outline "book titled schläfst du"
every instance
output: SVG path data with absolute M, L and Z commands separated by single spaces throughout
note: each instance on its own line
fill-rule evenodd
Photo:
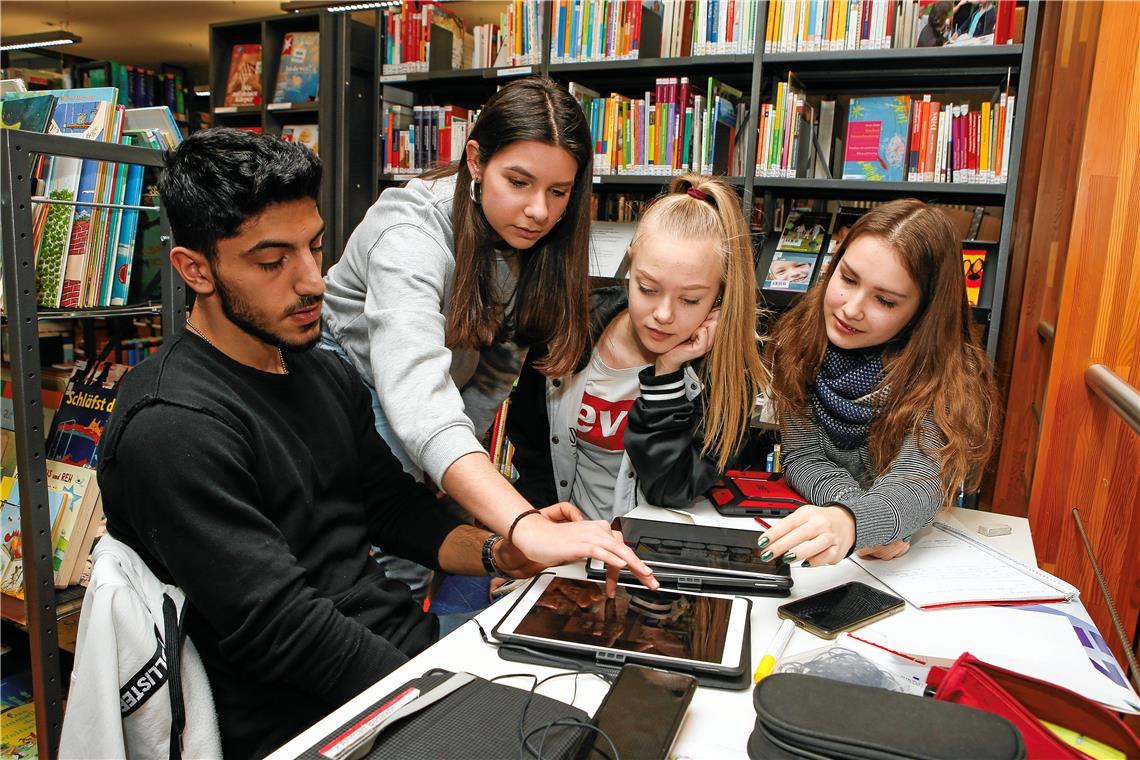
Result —
M 302 103 L 316 100 L 318 95 L 319 75 L 319 32 L 291 32 L 284 36 L 281 56 L 273 99 L 273 103 Z

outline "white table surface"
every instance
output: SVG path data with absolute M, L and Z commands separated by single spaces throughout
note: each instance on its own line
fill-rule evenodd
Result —
M 501 660 L 494 648 L 483 643 L 474 622 L 469 622 L 320 721 L 271 754 L 272 760 L 296 757 L 397 687 L 433 668 L 468 672 L 487 679 L 507 673 L 532 672 L 542 677 L 556 673 L 561 669 Z M 746 743 L 754 724 L 751 689 L 735 691 L 701 687 L 695 693 L 671 755 L 678 758 L 747 758 Z M 790 598 L 753 597 L 751 620 L 751 668 L 755 668 L 781 622 L 776 613 L 777 606 L 854 579 L 884 589 L 880 582 L 853 562 L 845 561 L 830 567 L 803 568 L 796 564 L 791 568 L 794 584 Z M 982 539 L 1027 564 L 1037 567 L 1027 519 L 963 509 L 953 509 L 953 516 L 973 533 L 978 523 L 1005 523 L 1013 529 L 1009 535 Z M 559 678 L 542 686 L 539 693 L 567 702 L 593 714 L 609 687 L 597 677 Z M 684 519 L 685 513 L 696 523 L 752 528 L 755 523 L 751 519 L 722 517 L 706 502 L 682 514 L 654 508 L 640 510 L 634 515 L 654 519 Z M 825 646 L 828 642 L 796 627 L 784 655 L 792 655 Z M 493 604 L 476 618 L 488 634 L 514 602 L 514 593 Z M 570 577 L 585 577 L 583 565 L 559 567 L 558 574 Z M 901 614 L 924 614 L 909 606 Z M 518 685 L 526 689 L 530 684 L 520 679 Z

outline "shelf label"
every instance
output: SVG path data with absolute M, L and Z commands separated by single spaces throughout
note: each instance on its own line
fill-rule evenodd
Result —
M 533 66 L 521 66 L 498 69 L 496 76 L 528 75 L 533 73 Z
M 291 109 L 294 104 L 290 102 L 285 102 L 281 103 L 271 103 L 267 105 L 267 110 L 284 110 Z
M 380 82 L 398 82 L 407 81 L 407 73 L 401 73 L 399 74 L 391 74 L 381 75 L 379 79 Z
M 237 106 L 222 106 L 214 109 L 214 113 L 237 113 Z

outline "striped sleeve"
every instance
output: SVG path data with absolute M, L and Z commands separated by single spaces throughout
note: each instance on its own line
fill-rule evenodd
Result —
M 696 380 L 687 380 L 683 370 L 660 376 L 654 375 L 654 368 L 651 364 L 639 373 L 640 395 L 630 410 L 624 438 L 625 451 L 639 478 L 639 486 L 650 503 L 659 506 L 680 508 L 686 506 L 695 498 L 707 492 L 720 473 L 713 459 L 701 453 L 703 440 L 700 423 L 703 417 L 703 398 L 698 396 L 691 400 L 686 392 L 685 384 Z M 700 391 L 699 384 L 689 390 Z
M 662 376 L 655 375 L 651 366 L 639 374 L 639 379 L 641 398 L 650 404 L 681 399 L 685 397 L 685 379 L 683 371 L 679 370 Z
M 847 508 L 855 516 L 856 532 L 854 550 L 886 544 L 911 535 L 931 522 L 942 504 L 939 464 L 920 450 L 915 435 L 908 434 L 889 468 L 875 476 L 865 490 L 849 469 L 859 471 L 869 459 L 865 446 L 857 452 L 834 451 L 823 431 L 813 421 L 800 418 L 784 425 L 784 461 L 788 479 L 810 502 L 823 505 L 836 502 Z M 927 414 L 920 426 L 920 433 L 929 448 L 941 444 L 944 438 L 933 419 L 933 414 Z M 838 460 L 850 455 L 850 468 Z

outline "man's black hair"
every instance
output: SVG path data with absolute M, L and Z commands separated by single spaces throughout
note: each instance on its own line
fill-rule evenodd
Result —
M 158 184 L 162 203 L 168 213 L 175 244 L 199 251 L 213 261 L 217 242 L 235 236 L 244 222 L 274 204 L 308 198 L 317 200 L 322 172 L 319 158 L 304 145 L 284 141 L 276 137 L 227 128 L 212 128 L 192 135 L 168 155 L 168 160 Z

